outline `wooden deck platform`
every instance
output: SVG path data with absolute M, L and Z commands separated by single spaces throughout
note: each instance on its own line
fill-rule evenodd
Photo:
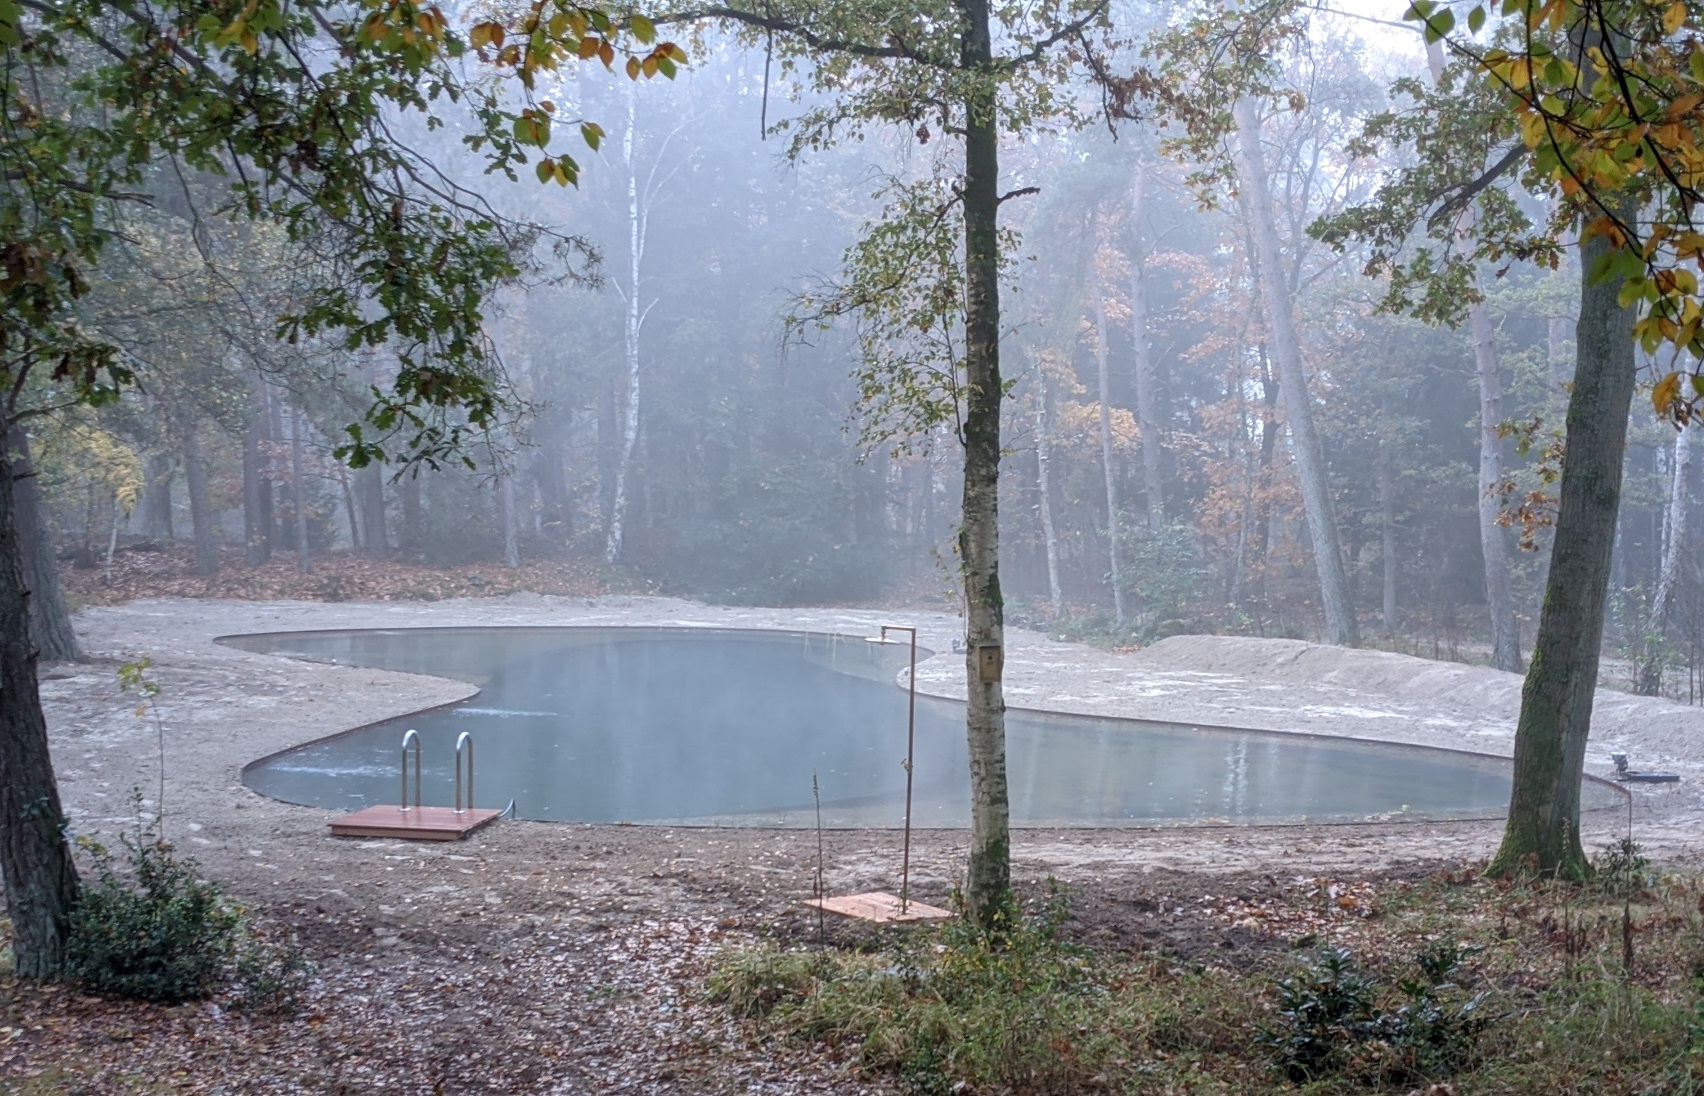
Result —
M 493 809 L 468 809 L 459 814 L 449 807 L 419 807 L 404 811 L 393 805 L 381 805 L 367 808 L 344 816 L 330 823 L 331 835 L 353 837 L 388 837 L 412 840 L 455 841 L 496 820 L 503 812 Z
M 881 923 L 944 919 L 954 916 L 951 911 L 912 900 L 907 902 L 902 913 L 900 897 L 886 892 L 869 892 L 861 894 L 806 900 L 805 905 L 844 916 Z

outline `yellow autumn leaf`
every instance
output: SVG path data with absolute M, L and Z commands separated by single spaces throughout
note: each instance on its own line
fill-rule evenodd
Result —
M 1681 382 L 1681 373 L 1671 372 L 1656 383 L 1652 391 L 1652 400 L 1654 408 L 1658 415 L 1666 417 L 1679 397 Z
M 1675 0 L 1665 12 L 1662 20 L 1665 33 L 1672 35 L 1678 32 L 1685 22 L 1687 15 L 1687 11 L 1683 0 Z

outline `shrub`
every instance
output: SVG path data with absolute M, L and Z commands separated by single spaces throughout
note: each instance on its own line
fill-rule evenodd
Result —
M 195 862 L 174 857 L 169 844 L 140 824 L 134 833 L 121 836 L 123 856 L 85 838 L 78 842 L 92 859 L 96 873 L 73 910 L 67 947 L 67 974 L 99 993 L 170 1004 L 206 997 L 234 979 L 240 988 L 239 1003 L 253 1007 L 289 1007 L 311 977 L 311 966 L 295 947 L 260 940 L 249 927 L 239 906 L 225 897 L 217 885 L 198 877 Z

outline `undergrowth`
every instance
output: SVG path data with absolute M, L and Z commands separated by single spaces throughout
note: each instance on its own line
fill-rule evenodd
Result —
M 1606 849 L 1591 885 L 1496 883 L 1460 875 L 1380 885 L 1376 916 L 1348 921 L 1322 945 L 1311 930 L 1212 964 L 1163 954 L 1101 954 L 1066 938 L 1064 898 L 1053 895 L 988 935 L 959 922 L 910 930 L 855 949 L 798 949 L 767 943 L 725 952 L 711 974 L 709 995 L 759 1030 L 826 1046 L 916 1093 L 1337 1094 L 1376 1092 L 1426 1096 L 1704 1096 L 1704 882 L 1697 875 L 1655 874 L 1631 843 Z M 1309 902 L 1298 889 L 1292 908 L 1301 911 Z
M 78 841 L 96 870 L 73 910 L 67 947 L 67 975 L 98 993 L 170 1004 L 206 997 L 230 987 L 234 1004 L 253 1008 L 289 1008 L 312 977 L 312 966 L 293 944 L 266 939 L 252 927 L 240 906 L 228 898 L 216 884 L 201 878 L 193 861 L 176 858 L 170 845 L 139 819 L 133 832 L 121 835 L 119 852 L 85 838 Z

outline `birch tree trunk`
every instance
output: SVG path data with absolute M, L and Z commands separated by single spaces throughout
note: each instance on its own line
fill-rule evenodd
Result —
M 1515 742 L 1513 788 L 1504 837 L 1487 873 L 1498 877 L 1527 873 L 1581 879 L 1590 871 L 1579 837 L 1580 789 L 1599 665 L 1605 608 L 1616 528 L 1630 406 L 1636 378 L 1632 310 L 1619 306 L 1620 279 L 1599 281 L 1583 275 L 1579 318 L 1576 327 L 1577 365 L 1565 423 L 1565 454 L 1549 573 L 1534 651 L 1527 673 Z M 1611 249 L 1604 237 L 1594 235 L 1580 244 L 1581 271 L 1594 271 Z
M 1134 355 L 1137 416 L 1143 468 L 1147 518 L 1150 530 L 1157 531 L 1164 523 L 1164 490 L 1162 476 L 1163 453 L 1155 388 L 1154 364 L 1148 327 L 1145 287 L 1145 257 L 1141 236 L 1141 224 L 1146 204 L 1146 164 L 1139 163 L 1136 170 L 1132 200 L 1132 220 L 1135 237 L 1132 247 L 1130 305 Z
M 1038 474 L 1038 485 L 1040 493 L 1040 519 L 1043 531 L 1051 610 L 1055 620 L 1064 616 L 1064 604 L 1059 575 L 1058 542 L 1051 502 L 1051 390 L 1045 375 L 1038 370 L 1037 403 L 1036 414 Z
M 1099 408 L 1099 426 L 1105 496 L 1106 500 L 1109 573 L 1117 624 L 1122 628 L 1127 619 L 1124 598 L 1124 586 L 1120 563 L 1120 546 L 1121 530 L 1110 416 L 1110 385 L 1105 304 L 1100 285 L 1095 284 L 1092 291 L 1095 329 Z
M 1687 541 L 1688 489 L 1690 479 L 1692 428 L 1686 425 L 1676 435 L 1672 453 L 1670 495 L 1665 526 L 1664 546 L 1658 581 L 1651 603 L 1650 640 L 1638 676 L 1636 692 L 1641 695 L 1655 696 L 1660 694 L 1664 657 L 1664 639 Z
M 1319 582 L 1325 621 L 1325 642 L 1352 647 L 1359 643 L 1358 627 L 1350 594 L 1321 444 L 1316 433 L 1289 293 L 1280 274 L 1282 263 L 1270 188 L 1266 174 L 1258 114 L 1254 101 L 1243 97 L 1233 108 L 1238 131 L 1238 160 L 1260 268 L 1259 279 L 1269 319 L 1271 348 L 1276 359 Z
M 643 317 L 640 308 L 640 273 L 645 237 L 645 212 L 642 206 L 634 149 L 637 109 L 637 97 L 635 88 L 630 81 L 627 90 L 627 124 L 623 139 L 623 151 L 627 174 L 629 245 L 629 276 L 625 299 L 624 343 L 626 371 L 626 394 L 620 446 L 616 461 L 613 496 L 605 553 L 606 562 L 615 563 L 622 552 L 624 515 L 627 508 L 627 481 L 639 427 L 640 391 L 639 335 Z
M 966 616 L 967 731 L 971 796 L 970 854 L 964 893 L 967 917 L 984 928 L 996 928 L 1011 904 L 1009 802 L 1002 679 L 1003 639 L 1003 601 L 998 572 L 998 482 L 1001 447 L 1002 383 L 999 356 L 998 136 L 988 0 L 956 0 L 963 27 L 959 65 L 966 88 L 963 207 L 966 249 L 964 474 L 960 542 Z
M 1391 441 L 1381 432 L 1378 456 L 1378 478 L 1381 518 L 1381 558 L 1383 574 L 1382 609 L 1384 629 L 1387 636 L 1395 636 L 1397 628 L 1397 597 L 1398 573 L 1396 554 L 1395 489 Z
M 17 529 L 22 579 L 28 598 L 29 637 L 39 658 L 49 661 L 76 661 L 81 657 L 59 579 L 57 558 L 50 526 L 30 454 L 27 433 L 15 424 L 5 435 L 13 484 L 13 514 Z
M 10 921 L 15 974 L 24 979 L 50 979 L 61 973 L 70 914 L 79 894 L 79 883 L 65 833 L 66 823 L 54 776 L 37 682 L 37 657 L 29 620 L 30 594 L 25 584 L 25 551 L 15 503 L 15 468 L 10 445 L 0 445 L 0 728 L 0 866 Z

